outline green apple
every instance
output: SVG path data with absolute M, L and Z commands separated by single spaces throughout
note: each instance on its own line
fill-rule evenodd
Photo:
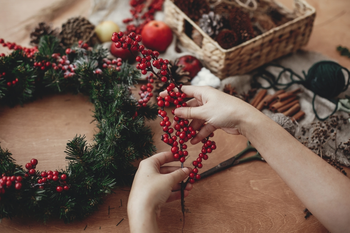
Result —
M 119 26 L 114 22 L 112 21 L 103 21 L 95 27 L 95 32 L 98 38 L 101 42 L 102 43 L 106 42 L 110 42 L 113 32 L 119 32 L 120 30 Z

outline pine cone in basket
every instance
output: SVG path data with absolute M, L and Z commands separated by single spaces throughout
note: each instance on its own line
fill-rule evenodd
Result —
M 229 18 L 229 22 L 231 30 L 235 31 L 239 37 L 240 39 L 240 43 L 242 43 L 253 38 L 255 35 L 253 27 L 250 19 L 248 14 L 244 12 L 237 7 L 232 10 L 230 15 Z
M 270 17 L 265 14 L 257 14 L 253 16 L 251 20 L 252 24 L 261 32 L 259 34 L 265 33 L 267 31 L 271 30 L 271 29 L 276 27 L 276 25 L 272 20 Z
M 194 21 L 198 21 L 201 17 L 204 13 L 205 14 L 209 13 L 210 9 L 210 7 L 206 0 L 174 0 L 174 4 L 180 9 L 190 18 Z
M 235 31 L 227 29 L 222 29 L 224 30 L 221 30 L 216 39 L 217 43 L 224 49 L 229 49 L 239 44 L 240 43 L 240 39 Z
M 56 27 L 56 29 L 52 29 L 50 25 L 49 25 L 44 22 L 40 22 L 30 34 L 30 44 L 33 46 L 37 46 L 39 43 L 41 37 L 47 35 L 57 36 L 59 35 L 59 31 Z
M 232 12 L 234 8 L 238 7 L 231 4 L 229 4 L 222 2 L 220 3 L 216 6 L 215 5 L 214 12 L 217 14 L 221 15 L 223 17 L 228 19 L 230 15 L 230 12 Z
M 71 47 L 72 45 L 80 40 L 91 45 L 98 43 L 98 40 L 94 30 L 95 26 L 89 22 L 90 21 L 83 17 L 75 17 L 68 19 L 68 21 L 62 25 L 62 31 L 60 32 L 61 42 L 63 46 L 67 47 Z
M 207 14 L 203 14 L 201 19 L 199 21 L 199 25 L 201 29 L 211 37 L 213 38 L 217 36 L 219 34 L 220 30 L 222 30 L 224 25 L 223 21 L 223 17 L 218 14 L 216 14 L 212 11 L 211 11 Z

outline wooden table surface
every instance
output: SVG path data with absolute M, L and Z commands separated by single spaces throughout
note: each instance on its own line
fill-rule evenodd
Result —
M 303 211 L 305 207 L 267 163 L 257 161 L 234 167 L 196 183 L 193 190 L 186 200 L 186 221 L 184 232 L 329 232 L 312 216 L 305 220 Z M 97 129 L 91 124 L 93 107 L 85 96 L 64 94 L 47 97 L 15 108 L 0 106 L 0 138 L 1 146 L 10 150 L 18 163 L 23 165 L 33 158 L 39 159 L 38 170 L 44 170 L 64 168 L 66 164 L 64 151 L 67 141 L 72 139 L 76 134 L 85 134 L 90 142 Z M 65 224 L 60 220 L 53 220 L 43 224 L 32 219 L 1 219 L 0 232 L 129 232 L 126 208 L 130 187 L 122 187 L 115 190 L 115 194 L 107 196 L 98 211 L 83 221 Z M 32 27 L 36 25 L 43 14 L 55 26 L 59 26 L 71 16 L 88 16 L 90 5 L 88 0 L 65 1 L 66 5 L 57 8 L 54 14 L 47 15 L 45 9 L 64 0 L 47 1 L 41 0 L 18 0 L 14 1 L 0 0 L 0 38 L 27 46 L 29 41 L 28 35 Z M 336 60 L 342 65 L 350 69 L 350 60 L 339 55 L 335 49 L 337 45 L 350 46 L 350 2 L 346 0 L 307 0 L 310 4 L 316 8 L 317 14 L 313 31 L 309 43 L 304 49 L 320 52 Z M 217 131 L 214 138 L 218 148 L 204 165 L 205 170 L 234 155 L 246 147 L 246 139 L 241 136 L 230 136 L 221 131 Z M 159 224 L 161 232 L 182 232 L 182 218 L 180 202 L 176 201 L 165 205 L 162 209 Z M 153 130 L 158 152 L 170 149 L 159 140 L 162 133 L 157 121 L 147 122 Z M 198 151 L 197 146 L 188 151 L 195 157 Z M 1 47 L 0 53 L 9 51 Z

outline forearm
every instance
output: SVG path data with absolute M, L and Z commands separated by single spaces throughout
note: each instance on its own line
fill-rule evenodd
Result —
M 242 132 L 258 150 L 267 162 L 287 184 L 307 207 L 323 225 L 333 232 L 345 232 L 350 229 L 349 221 L 350 217 L 350 180 L 303 145 L 292 136 L 285 130 L 262 113 L 255 113 L 259 115 L 247 119 L 242 125 Z
M 130 230 L 131 233 L 152 233 L 159 232 L 156 217 L 156 211 L 151 208 L 144 207 L 138 206 L 137 208 L 131 207 L 128 206 L 128 215 Z

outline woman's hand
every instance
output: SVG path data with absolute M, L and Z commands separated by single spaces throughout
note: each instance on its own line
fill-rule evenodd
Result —
M 131 232 L 157 232 L 156 213 L 160 211 L 160 206 L 166 202 L 174 201 L 181 198 L 181 187 L 180 182 L 187 178 L 191 170 L 188 168 L 183 168 L 172 166 L 161 166 L 170 162 L 175 161 L 172 152 L 162 152 L 154 155 L 140 162 L 139 168 L 135 176 L 129 197 L 128 204 L 128 213 Z M 184 191 L 185 198 L 189 193 L 192 188 L 192 184 L 188 183 Z
M 197 130 L 206 122 L 207 124 L 202 128 L 194 139 L 192 139 L 191 143 L 196 144 L 197 143 L 217 129 L 220 128 L 228 133 L 236 135 L 240 134 L 244 135 L 244 131 L 241 126 L 243 121 L 247 121 L 252 115 L 261 114 L 260 112 L 250 105 L 241 100 L 210 87 L 183 86 L 181 90 L 190 98 L 194 98 L 187 102 L 187 107 L 183 107 L 175 109 L 175 115 L 182 118 L 189 119 L 193 119 L 191 126 Z M 160 94 L 163 98 L 167 93 L 166 91 Z

